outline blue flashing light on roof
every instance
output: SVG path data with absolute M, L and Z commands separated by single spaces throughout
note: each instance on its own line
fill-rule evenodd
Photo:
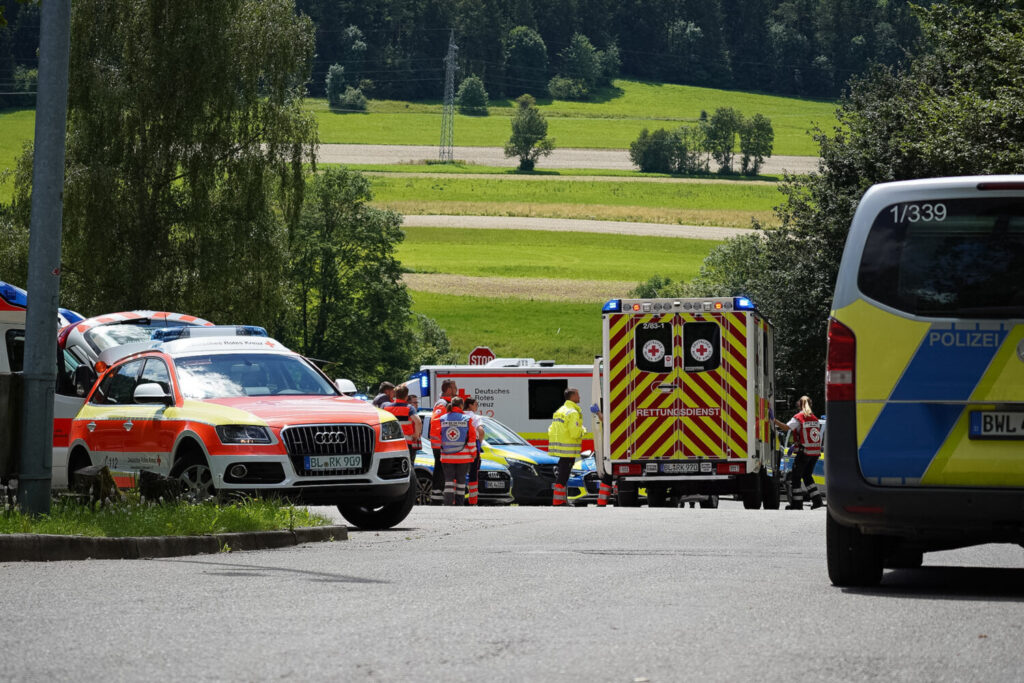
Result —
M 622 303 L 620 299 L 611 299 L 604 304 L 602 308 L 602 313 L 614 313 L 621 312 L 622 308 Z
M 157 341 L 167 342 L 185 338 L 236 336 L 247 336 L 268 337 L 267 331 L 261 326 L 239 325 L 235 326 L 184 326 L 152 329 L 151 338 Z
M 734 297 L 734 310 L 755 310 L 755 305 L 749 298 L 745 297 Z
M 74 324 L 80 322 L 86 318 L 80 314 L 67 308 L 59 308 L 58 312 L 61 318 L 66 321 L 66 324 Z
M 22 308 L 27 308 L 27 293 L 25 290 L 0 280 L 0 297 L 9 304 L 15 306 Z

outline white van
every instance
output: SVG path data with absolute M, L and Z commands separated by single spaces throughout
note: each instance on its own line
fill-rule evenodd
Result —
M 828 423 L 825 469 L 828 501 L 827 550 L 829 576 L 835 585 L 872 585 L 880 582 L 884 567 L 919 567 L 924 552 L 995 542 L 1024 544 L 1024 176 L 988 176 L 918 180 L 877 185 L 865 192 L 854 217 L 839 270 L 829 328 L 826 392 Z

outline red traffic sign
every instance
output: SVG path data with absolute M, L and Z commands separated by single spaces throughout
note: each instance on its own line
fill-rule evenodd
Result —
M 489 347 L 477 346 L 469 355 L 469 365 L 485 365 L 497 357 Z

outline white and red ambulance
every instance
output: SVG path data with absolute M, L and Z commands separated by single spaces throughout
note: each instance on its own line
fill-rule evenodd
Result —
M 557 365 L 552 361 L 537 362 L 532 359 L 497 359 L 485 365 L 439 365 L 423 366 L 408 384 L 411 392 L 421 395 L 420 406 L 429 408 L 440 396 L 442 383 L 448 379 L 456 381 L 459 396 L 477 398 L 479 414 L 498 419 L 536 447 L 547 450 L 547 431 L 554 413 L 564 402 L 564 391 L 570 386 L 579 390 L 581 406 L 585 412 L 591 403 L 591 387 L 592 365 Z M 587 432 L 581 450 L 590 450 L 594 447 L 591 435 Z

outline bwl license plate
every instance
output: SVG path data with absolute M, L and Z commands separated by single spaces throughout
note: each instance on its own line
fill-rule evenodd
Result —
M 501 481 L 496 481 L 488 480 L 483 482 L 484 484 L 484 488 L 497 489 L 501 489 L 505 488 L 505 482 Z
M 323 456 L 306 456 L 304 460 L 305 470 L 309 471 L 361 468 L 362 464 L 362 456 L 357 454 L 355 455 Z
M 1010 440 L 1019 439 L 1024 440 L 1024 411 L 972 411 L 970 415 L 969 438 L 976 439 Z
M 700 463 L 696 462 L 680 462 L 676 463 L 664 463 L 662 467 L 662 471 L 667 474 L 681 474 L 696 473 L 700 471 Z

